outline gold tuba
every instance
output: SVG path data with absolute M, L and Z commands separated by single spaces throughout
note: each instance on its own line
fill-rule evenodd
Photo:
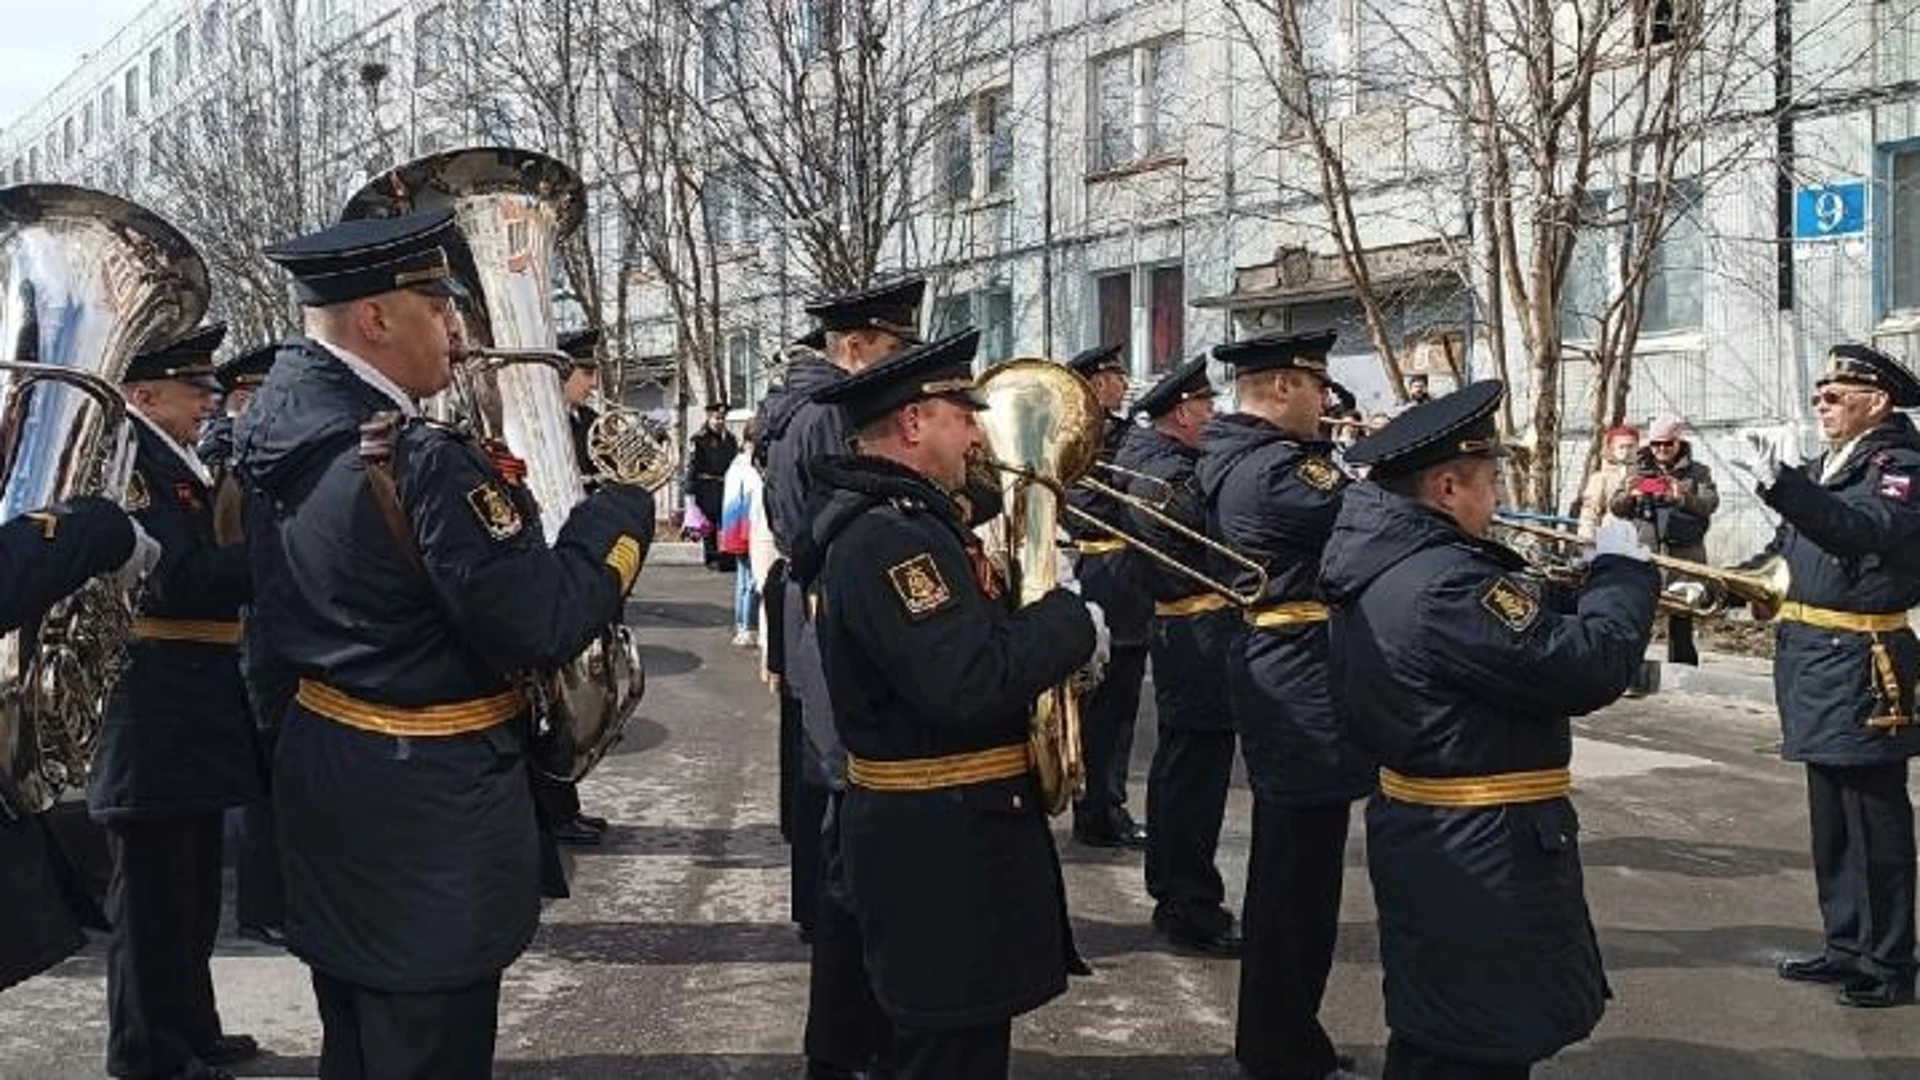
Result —
M 1011 589 L 1022 605 L 1038 600 L 1058 585 L 1056 528 L 1064 506 L 1064 490 L 1091 470 L 1104 436 L 1104 413 L 1089 384 L 1065 366 L 1041 359 L 1023 358 L 996 365 L 981 376 L 976 387 L 989 406 L 979 417 L 991 460 L 1001 473 L 1008 568 Z M 1077 691 L 1070 683 L 1046 690 L 1035 702 L 1029 728 L 1029 754 L 1048 814 L 1060 814 L 1084 791 L 1086 782 Z
M 571 168 L 543 154 L 510 148 L 472 148 L 433 155 L 396 168 L 368 184 L 351 199 L 342 217 L 359 218 L 438 208 L 451 209 L 469 248 L 470 265 L 454 267 L 479 294 L 477 318 L 469 320 L 469 344 L 456 366 L 451 411 L 485 437 L 499 441 L 527 464 L 526 481 L 538 504 L 545 537 L 556 537 L 570 510 L 585 497 L 586 482 L 576 458 L 562 382 L 570 358 L 557 350 L 551 279 L 558 243 L 583 222 L 585 189 Z M 569 728 L 575 753 L 569 780 L 584 776 L 617 741 L 645 691 L 639 646 L 628 628 L 615 622 L 573 662 L 532 682 L 543 712 Z M 656 488 L 673 470 L 670 437 L 627 409 L 607 408 L 587 437 L 599 477 Z
M 177 337 L 199 323 L 210 297 L 206 266 L 191 244 L 173 227 L 143 207 L 103 193 L 66 185 L 34 184 L 0 189 L 0 509 L 2 520 L 81 494 L 124 499 L 133 464 L 133 437 L 118 383 L 135 353 Z M 81 783 L 91 760 L 105 700 L 123 662 L 132 613 L 128 596 L 114 581 L 102 578 L 88 583 L 32 624 L 0 638 L 0 818 L 28 816 L 51 808 L 64 788 Z

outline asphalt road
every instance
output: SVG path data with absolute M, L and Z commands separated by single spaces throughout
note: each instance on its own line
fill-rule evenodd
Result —
M 614 820 L 606 846 L 574 855 L 574 898 L 551 904 L 535 945 L 507 974 L 497 1072 L 504 1077 L 794 1078 L 805 997 L 806 956 L 786 921 L 786 852 L 776 830 L 775 718 L 750 652 L 730 646 L 730 581 L 695 568 L 649 569 L 632 613 L 646 643 L 650 693 L 627 739 L 583 787 L 587 808 Z M 1618 705 L 1582 723 L 1574 766 L 1590 897 L 1616 998 L 1596 1037 L 1537 1071 L 1550 1080 L 1909 1080 L 1920 1075 L 1920 1007 L 1879 1013 L 1841 1009 L 1823 988 L 1783 984 L 1770 971 L 1778 955 L 1818 947 L 1801 773 L 1770 755 L 1776 732 L 1771 711 L 1750 699 L 1676 690 Z M 1018 1078 L 1229 1078 L 1236 965 L 1172 955 L 1150 933 L 1139 858 L 1063 846 L 1079 943 L 1099 970 L 1063 998 L 1015 1024 Z M 97 942 L 83 956 L 0 996 L 0 1078 L 98 1077 L 106 1040 L 102 954 Z M 319 1031 L 305 970 L 287 955 L 223 935 L 214 972 L 227 1030 L 253 1033 L 274 1053 L 247 1075 L 313 1076 Z M 1362 835 L 1352 838 L 1341 938 L 1324 1016 L 1335 1039 L 1377 1073 L 1385 1035 Z M 1237 784 L 1219 858 L 1236 898 L 1244 878 L 1249 801 Z M 1151 714 L 1143 715 L 1134 764 L 1136 813 L 1153 741 Z

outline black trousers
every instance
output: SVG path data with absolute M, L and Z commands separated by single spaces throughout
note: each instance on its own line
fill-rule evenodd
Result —
M 1231 776 L 1235 742 L 1234 731 L 1191 730 L 1160 727 L 1148 778 L 1148 843 L 1145 864 L 1147 890 L 1156 902 L 1155 921 L 1179 923 L 1202 932 L 1218 932 L 1231 928 L 1232 916 L 1224 909 L 1224 884 L 1215 862 Z
M 240 926 L 255 928 L 282 928 L 285 917 L 284 884 L 275 832 L 275 825 L 271 799 L 262 799 L 245 807 L 242 812 L 241 844 L 236 863 L 236 917 Z
M 820 905 L 819 895 L 823 853 L 822 827 L 827 814 L 830 792 L 828 788 L 810 783 L 799 777 L 792 791 L 792 839 L 790 847 L 790 911 L 792 920 L 798 924 L 804 933 L 812 935 Z
M 1008 1077 L 1010 1065 L 1010 1020 L 984 1026 L 938 1031 L 898 1029 L 895 1034 L 889 1077 L 893 1080 L 989 1080 Z
M 1406 1041 L 1396 1035 L 1389 1038 L 1382 1080 L 1527 1080 L 1531 1075 L 1531 1065 L 1498 1065 L 1457 1061 L 1440 1056 Z
M 830 797 L 820 848 L 822 861 L 813 927 L 808 1010 L 803 1043 L 807 1060 L 852 1071 L 870 1069 L 885 1061 L 894 1030 L 875 999 L 864 963 L 864 943 L 847 891 L 839 854 L 838 819 L 840 796 L 837 792 Z
M 500 976 L 458 990 L 429 993 L 391 993 L 357 986 L 315 971 L 311 975 L 324 1032 L 319 1067 L 320 1080 L 486 1080 L 491 1075 L 500 995 Z
M 791 845 L 794 840 L 794 801 L 802 767 L 801 755 L 805 752 L 804 734 L 800 718 L 800 705 L 797 699 L 783 690 L 778 695 L 779 710 L 778 758 L 779 764 L 779 827 L 783 841 Z M 769 626 L 776 626 L 780 619 L 779 609 L 769 611 Z M 769 634 L 778 634 L 774 629 Z
M 1318 1016 L 1333 960 L 1339 916 L 1350 805 L 1344 802 L 1325 806 L 1291 806 L 1255 797 L 1247 884 L 1241 915 L 1243 941 L 1234 1055 L 1250 1075 L 1267 1080 L 1320 1080 L 1337 1067 L 1335 1049 Z
M 1882 978 L 1913 979 L 1915 968 L 1915 823 L 1907 786 L 1906 761 L 1868 766 L 1807 765 L 1810 826 L 1817 888 L 1829 956 L 1854 963 L 1863 973 Z
M 1113 647 L 1106 675 L 1093 694 L 1082 702 L 1083 751 L 1087 778 L 1086 793 L 1074 806 L 1074 826 L 1077 831 L 1099 833 L 1117 826 L 1120 813 L 1127 800 L 1126 787 L 1148 651 L 1144 644 Z
M 221 911 L 222 813 L 216 812 L 109 824 L 106 828 L 113 869 L 106 896 L 106 914 L 113 927 L 107 951 L 109 1039 L 106 1070 L 115 1077 L 166 1076 L 178 1071 L 221 1036 L 210 966 Z

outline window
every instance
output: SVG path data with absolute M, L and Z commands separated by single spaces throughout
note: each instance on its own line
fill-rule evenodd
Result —
M 91 144 L 94 137 L 94 104 L 90 101 L 83 104 L 81 114 L 81 142 L 83 146 Z
M 1093 79 L 1094 129 L 1092 133 L 1093 171 L 1106 171 L 1133 160 L 1133 127 L 1131 83 L 1131 53 L 1122 52 L 1095 60 Z
M 140 113 L 140 87 L 139 72 L 137 68 L 128 68 L 123 78 L 126 116 L 130 119 L 138 117 Z
M 203 12 L 200 23 L 200 52 L 203 57 L 210 57 L 216 54 L 218 46 L 221 27 L 221 14 L 219 2 L 211 2 Z
M 151 170 L 157 174 L 165 172 L 166 151 L 163 126 L 156 125 L 150 133 L 147 154 Z
M 737 90 L 745 79 L 741 66 L 741 0 L 729 0 L 707 9 L 707 28 L 702 51 L 702 85 L 706 96 L 710 99 L 724 96 Z
M 159 102 L 165 86 L 165 58 L 163 48 L 155 47 L 150 53 L 148 59 L 148 97 L 150 101 Z
M 757 398 L 759 388 L 755 360 L 757 352 L 754 333 L 747 331 L 735 331 L 727 335 L 725 348 L 727 400 L 732 409 L 750 407 Z
M 192 49 L 191 34 L 188 26 L 182 25 L 175 31 L 173 43 L 174 77 L 176 82 L 184 81 L 189 71 L 192 61 Z
M 994 284 L 973 292 L 950 295 L 935 302 L 932 315 L 932 331 L 941 338 L 975 326 L 982 332 L 977 356 L 979 364 L 990 365 L 1012 357 L 1014 346 L 1012 295 L 1010 288 L 1003 284 Z
M 45 140 L 45 151 L 49 169 L 57 168 L 61 161 L 56 133 L 50 131 Z
M 809 60 L 838 48 L 841 34 L 841 0 L 802 0 L 799 27 L 801 57 Z
M 1634 44 L 1636 48 L 1653 48 L 1673 42 L 1677 36 L 1688 31 L 1686 6 L 1683 0 L 1634 0 Z
M 641 108 L 641 91 L 646 70 L 646 46 L 637 44 L 622 48 L 616 55 L 616 82 L 614 103 L 616 112 L 623 120 L 635 120 Z
M 434 7 L 417 16 L 414 25 L 415 59 L 414 81 L 418 84 L 430 82 L 449 66 L 449 43 L 447 31 L 447 13 L 444 7 Z
M 74 117 L 70 115 L 63 120 L 62 129 L 63 156 L 70 157 L 76 152 L 76 127 Z
M 1134 342 L 1136 276 L 1145 299 L 1144 324 L 1148 335 L 1144 359 L 1149 373 L 1158 375 L 1172 369 L 1181 361 L 1184 348 L 1185 297 L 1184 270 L 1179 263 L 1102 273 L 1095 278 L 1097 314 L 1096 337 L 1101 345 L 1121 344 L 1123 357 L 1135 357 Z
M 103 134 L 110 136 L 115 132 L 117 121 L 115 88 L 110 85 L 103 89 L 100 101 L 100 108 Z
M 1184 52 L 1179 39 L 1162 39 L 1096 58 L 1091 73 L 1092 171 L 1098 173 L 1177 153 L 1181 147 L 1179 95 L 1183 80 Z
M 949 202 L 965 202 L 973 197 L 973 139 L 974 117 L 970 102 L 954 106 L 947 114 L 943 159 L 943 192 Z
M 1705 250 L 1701 187 L 1697 181 L 1680 181 L 1669 196 L 1667 228 L 1646 257 L 1646 278 L 1640 306 L 1640 333 L 1652 335 L 1700 329 L 1704 322 Z M 1621 273 L 1634 257 L 1632 216 L 1619 193 L 1590 192 L 1583 207 L 1561 303 L 1562 337 L 1568 340 L 1587 340 L 1599 334 L 1601 318 L 1622 288 Z
M 750 245 L 759 239 L 759 224 L 757 206 L 747 177 L 735 169 L 716 169 L 706 175 L 702 193 L 710 239 L 715 247 L 722 250 Z
M 1013 154 L 1011 92 L 1005 88 L 982 95 L 978 115 L 982 124 L 986 155 L 984 188 L 987 194 L 996 195 L 1006 191 L 1009 183 Z
M 1886 287 L 1885 307 L 1892 312 L 1911 313 L 1920 312 L 1920 145 L 1887 154 L 1887 185 L 1890 205 L 1886 235 L 1885 273 Z
M 1413 65 L 1407 54 L 1407 42 L 1393 20 L 1398 10 L 1387 9 L 1388 0 L 1355 0 L 1353 40 L 1356 93 L 1354 108 L 1360 113 L 1396 107 L 1403 102 Z

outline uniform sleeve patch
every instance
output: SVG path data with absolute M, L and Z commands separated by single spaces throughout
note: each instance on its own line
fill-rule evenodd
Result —
M 504 540 L 519 534 L 524 526 L 523 520 L 511 500 L 501 488 L 492 482 L 483 482 L 469 491 L 466 498 L 477 519 L 490 536 L 496 540 Z
M 131 512 L 138 512 L 147 509 L 151 503 L 151 496 L 143 476 L 140 472 L 136 471 L 130 475 L 126 491 L 125 507 Z
M 1330 491 L 1339 485 L 1342 476 L 1337 468 L 1326 460 L 1315 457 L 1305 457 L 1296 468 L 1297 474 L 1304 483 L 1319 490 Z
M 1913 483 L 1912 477 L 1896 473 L 1883 473 L 1879 480 L 1878 492 L 1881 496 L 1901 502 L 1908 502 L 1912 493 Z
M 910 616 L 918 618 L 932 613 L 953 599 L 953 594 L 930 553 L 922 553 L 889 568 L 888 575 L 900 601 Z
M 1505 577 L 1498 577 L 1488 586 L 1481 597 L 1482 606 L 1514 632 L 1524 632 L 1537 621 L 1540 613 L 1540 601 L 1529 591 Z

